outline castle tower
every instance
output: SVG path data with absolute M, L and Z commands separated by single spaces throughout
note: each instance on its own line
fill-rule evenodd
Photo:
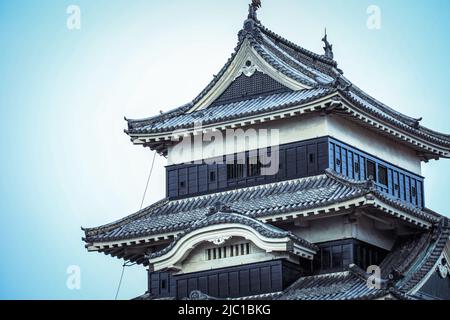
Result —
M 324 36 L 324 54 L 313 53 L 279 36 L 264 26 L 256 17 L 261 1 L 252 1 L 234 53 L 210 84 L 191 102 L 172 111 L 143 120 L 128 120 L 127 133 L 135 145 L 142 145 L 167 158 L 166 198 L 120 221 L 96 228 L 85 229 L 85 242 L 88 250 L 139 264 L 148 269 L 148 291 L 141 299 L 263 298 L 268 299 L 449 299 L 450 221 L 427 208 L 421 165 L 424 161 L 450 157 L 450 136 L 423 127 L 418 119 L 403 115 L 368 95 L 346 78 L 334 58 L 332 46 Z M 380 281 L 368 282 L 372 271 Z

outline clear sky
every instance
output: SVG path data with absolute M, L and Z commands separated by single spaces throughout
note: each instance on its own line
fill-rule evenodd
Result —
M 152 157 L 151 151 L 132 145 L 123 131 L 125 127 L 124 116 L 131 118 L 147 117 L 191 101 L 221 68 L 237 44 L 237 35 L 247 14 L 248 0 L 157 0 L 13 0 L 0 0 L 0 114 L 2 123 L 0 173 L 0 239 L 2 243 L 0 273 L 0 299 L 113 299 L 121 272 L 121 260 L 85 251 L 80 228 L 102 225 L 135 212 L 139 207 Z M 349 79 L 380 100 L 402 112 L 415 117 L 424 117 L 423 125 L 449 134 L 450 50 L 450 2 L 446 0 L 420 1 L 392 0 L 328 0 L 314 1 L 292 0 L 264 0 L 259 16 L 263 23 L 274 31 L 311 50 L 322 54 L 323 29 L 327 27 L 330 41 L 334 44 L 335 58 Z M 447 196 L 450 178 L 449 161 L 442 160 L 425 164 L 427 206 L 443 214 L 450 214 Z M 119 299 L 130 299 L 146 292 L 145 268 L 135 267 L 126 271 Z M 164 159 L 158 159 L 146 203 L 148 205 L 164 197 Z M 81 30 L 68 30 L 66 9 L 69 5 L 78 5 L 81 10 Z M 73 264 L 81 269 L 81 290 L 69 290 L 66 269 Z M 377 5 L 381 10 L 381 30 L 367 28 L 367 7 Z

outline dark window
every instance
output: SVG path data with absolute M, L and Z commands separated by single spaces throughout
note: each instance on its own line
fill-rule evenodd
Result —
M 181 182 L 180 183 L 180 188 L 185 188 L 186 184 L 187 183 L 183 181 Z
M 239 164 L 235 163 L 233 164 L 228 164 L 227 167 L 227 178 L 230 179 L 238 179 L 243 177 L 244 175 L 244 166 L 243 164 Z
M 324 248 L 322 252 L 322 270 L 325 270 L 330 269 L 331 265 L 331 249 L 329 248 Z
M 351 263 L 352 265 L 352 246 L 351 244 L 347 244 L 342 246 L 342 251 L 343 249 L 342 255 L 343 267 L 348 267 Z
M 233 164 L 227 164 L 227 179 L 234 179 L 235 177 L 235 165 Z
M 387 186 L 388 184 L 388 171 L 386 167 L 380 165 L 378 168 L 378 182 L 383 185 Z
M 366 174 L 367 178 L 368 178 L 372 177 L 370 178 L 375 179 L 376 177 L 376 166 L 375 162 L 368 160 L 367 161 L 366 170 Z
M 261 171 L 262 165 L 260 160 L 259 157 L 251 157 L 253 158 L 248 158 L 248 162 L 247 160 L 248 165 L 247 176 L 250 177 L 260 176 L 261 175 Z
M 233 257 L 243 255 L 249 255 L 250 253 L 250 243 L 245 243 L 241 244 L 228 246 L 226 246 L 210 249 L 206 249 L 206 258 L 208 261 L 221 259 L 225 259 L 229 257 Z
M 413 186 L 411 189 L 412 195 L 413 197 L 417 197 L 417 191 L 416 187 Z
M 334 269 L 341 268 L 342 266 L 343 259 L 342 250 L 342 246 L 335 246 L 333 247 L 332 248 L 332 268 Z
M 163 289 L 163 290 L 167 288 L 167 281 L 166 280 L 162 280 L 161 283 L 161 289 Z
M 315 163 L 315 155 L 316 154 L 312 153 L 310 154 L 309 155 L 309 163 L 311 164 Z
M 321 244 L 318 246 L 321 248 L 320 252 L 317 256 L 317 261 L 313 262 L 314 273 L 322 273 L 332 271 L 336 272 L 345 270 L 353 263 L 366 270 L 369 265 L 379 265 L 386 255 L 386 251 L 371 245 L 355 240 L 346 240 L 344 241 L 338 241 Z
M 354 169 L 355 173 L 359 173 L 360 171 L 360 164 L 356 162 L 354 164 Z
M 214 172 L 210 172 L 210 182 L 215 182 L 216 180 L 216 173 Z

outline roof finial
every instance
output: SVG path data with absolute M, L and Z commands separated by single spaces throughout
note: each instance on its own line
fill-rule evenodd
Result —
M 262 5 L 261 0 L 252 0 L 252 2 L 253 3 L 249 4 L 249 14 L 248 18 L 251 19 L 258 21 L 257 20 L 257 11 Z
M 325 49 L 325 57 L 326 57 L 333 60 L 334 58 L 333 49 L 333 45 L 328 42 L 327 34 L 327 30 L 325 27 L 325 34 L 323 39 L 322 40 L 325 44 L 324 51 Z

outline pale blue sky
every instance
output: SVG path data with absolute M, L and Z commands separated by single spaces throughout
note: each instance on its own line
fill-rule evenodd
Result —
M 0 107 L 2 126 L 0 145 L 2 151 L 0 189 L 1 236 L 3 258 L 0 269 L 0 299 L 110 299 L 114 297 L 121 270 L 121 261 L 103 255 L 85 252 L 80 226 L 97 226 L 123 217 L 136 211 L 139 207 L 152 157 L 150 151 L 132 145 L 123 131 L 125 124 L 123 117 L 137 118 L 150 116 L 188 102 L 199 93 L 230 56 L 237 42 L 237 33 L 246 17 L 248 0 L 209 1 L 104 0 L 54 1 L 0 0 Z M 424 116 L 423 125 L 450 134 L 448 101 L 450 65 L 449 59 L 450 3 L 445 0 L 421 1 L 391 0 L 324 0 L 320 1 L 264 0 L 259 19 L 272 30 L 311 50 L 321 53 L 324 26 L 328 27 L 329 39 L 334 45 L 335 57 L 346 76 L 369 93 L 400 111 L 416 117 Z M 449 214 L 447 199 L 450 178 L 449 161 L 442 160 L 424 165 L 427 205 L 440 213 Z M 144 268 L 136 267 L 126 271 L 120 298 L 129 299 L 146 291 L 146 274 Z M 164 198 L 164 159 L 158 159 L 146 205 Z M 71 265 L 79 265 L 82 272 L 82 290 L 71 291 L 66 288 L 66 268 Z M 66 29 L 66 9 L 71 4 L 80 5 L 82 26 L 77 32 Z M 382 15 L 382 30 L 368 30 L 366 8 L 372 4 L 379 5 Z

